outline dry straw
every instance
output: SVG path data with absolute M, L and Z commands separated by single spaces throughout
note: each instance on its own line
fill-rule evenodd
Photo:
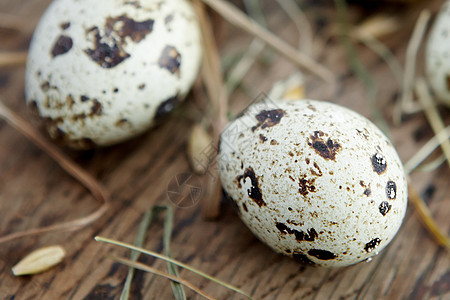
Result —
M 148 250 L 125 243 L 102 237 L 98 236 L 94 240 L 101 242 L 108 243 L 113 245 L 122 247 L 142 253 L 153 257 L 158 258 L 183 268 L 192 272 L 200 276 L 216 283 L 236 292 L 248 298 L 248 299 L 252 299 L 251 297 L 241 290 L 229 284 L 222 281 L 203 272 L 183 263 L 164 255 Z
M 27 236 L 36 235 L 52 231 L 71 230 L 79 229 L 94 222 L 102 216 L 107 210 L 109 206 L 110 197 L 105 187 L 100 183 L 91 175 L 85 170 L 71 160 L 54 145 L 46 140 L 40 133 L 27 122 L 4 105 L 0 98 L 0 118 L 5 120 L 14 128 L 34 143 L 38 147 L 51 157 L 69 174 L 89 190 L 92 194 L 102 205 L 96 210 L 87 216 L 71 221 L 48 226 L 10 234 L 0 237 L 0 244 L 11 240 Z

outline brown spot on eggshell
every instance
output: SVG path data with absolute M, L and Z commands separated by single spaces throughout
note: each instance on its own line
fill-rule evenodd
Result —
M 380 243 L 382 241 L 378 238 L 376 238 L 372 240 L 365 245 L 364 250 L 368 253 L 372 252 Z
M 314 264 L 305 254 L 301 253 L 293 253 L 293 259 L 298 262 L 300 263 L 307 264 Z
M 123 3 L 125 4 L 123 5 L 128 5 L 132 6 L 137 9 L 141 9 L 142 7 L 139 1 L 127 1 Z
M 306 233 L 302 231 L 297 231 L 299 230 L 289 228 L 289 227 L 282 223 L 277 222 L 276 225 L 277 229 L 283 234 L 294 234 L 297 241 L 306 241 L 313 242 L 318 236 L 318 235 L 314 228 L 308 229 Z
M 387 167 L 387 163 L 383 155 L 379 153 L 377 153 L 372 156 L 371 160 L 374 172 L 375 172 L 380 175 L 386 171 Z
M 89 39 L 94 41 L 94 46 L 83 51 L 92 59 L 92 60 L 104 68 L 111 68 L 116 66 L 131 56 L 124 50 L 124 46 L 127 44 L 128 40 L 137 43 L 144 39 L 153 29 L 154 20 L 150 19 L 138 22 L 124 15 L 121 16 L 112 18 L 112 17 L 107 18 L 106 22 L 103 29 L 99 29 L 98 27 L 92 27 L 87 32 Z
M 171 25 L 174 19 L 174 17 L 173 13 L 171 13 L 167 15 L 164 19 L 164 23 L 166 27 L 166 28 L 169 32 L 172 31 Z
M 154 20 L 150 19 L 142 21 L 136 21 L 132 19 L 125 15 L 121 15 L 121 16 L 113 18 L 107 18 L 106 24 L 105 28 L 107 32 L 113 32 L 122 38 L 121 42 L 125 44 L 125 38 L 130 38 L 133 42 L 137 43 L 143 40 L 153 30 Z
M 125 118 L 123 119 L 118 120 L 115 124 L 116 127 L 122 127 L 126 125 L 127 124 L 129 124 L 129 121 Z
M 396 183 L 392 181 L 388 181 L 385 189 L 387 198 L 391 200 L 397 199 L 396 198 L 397 190 Z
M 326 141 L 325 138 L 326 135 L 321 131 L 315 131 L 313 135 L 311 135 L 310 139 L 312 140 L 308 143 L 319 155 L 325 159 L 330 160 L 335 160 L 337 152 L 339 151 L 341 147 L 340 144 L 334 141 L 330 138 L 329 137 Z
M 308 107 L 309 109 L 315 112 L 317 111 L 316 107 L 311 104 L 309 104 Z
M 61 24 L 60 25 L 60 26 L 62 30 L 66 30 L 71 26 L 71 22 L 66 22 Z
M 52 49 L 51 54 L 53 58 L 57 56 L 62 55 L 70 51 L 73 46 L 73 42 L 72 38 L 69 37 L 64 35 L 61 35 L 57 40 L 54 45 Z
M 272 139 L 270 143 L 270 145 L 278 145 L 279 144 L 276 140 Z
M 363 193 L 364 195 L 369 196 L 371 195 L 371 189 L 365 185 L 367 184 L 363 183 L 365 182 L 361 180 L 360 183 L 361 186 L 365 188 L 364 192 Z
M 143 83 L 139 85 L 138 88 L 140 90 L 141 90 L 145 89 L 146 85 L 147 84 Z
M 264 110 L 257 114 L 255 117 L 258 122 L 255 126 L 252 127 L 252 131 L 256 131 L 255 130 L 260 127 L 263 129 L 270 127 L 272 127 L 280 123 L 281 120 L 284 116 L 286 112 L 284 110 L 280 109 L 275 109 L 277 110 L 269 110 L 271 111 Z
M 89 100 L 89 97 L 85 96 L 86 95 L 81 95 L 80 98 L 81 102 L 85 102 Z
M 95 115 L 99 116 L 102 115 L 102 111 L 103 109 L 102 105 L 97 99 L 93 99 L 92 101 L 93 103 L 91 108 L 91 112 L 90 116 L 94 116 Z
M 179 96 L 177 95 L 172 97 L 171 97 L 166 100 L 159 105 L 156 111 L 155 118 L 157 118 L 167 114 L 168 113 L 173 110 L 173 108 L 177 105 L 180 100 Z
M 266 140 L 267 142 L 267 137 L 266 137 L 262 134 L 260 134 L 259 137 L 261 142 L 264 143 Z
M 44 126 L 49 134 L 53 141 L 57 144 L 63 145 L 78 149 L 89 149 L 94 148 L 96 144 L 92 140 L 88 138 L 72 139 L 69 136 L 66 132 L 59 128 L 59 125 L 64 122 L 62 117 L 54 118 L 46 117 L 42 118 Z
M 312 175 L 316 176 L 321 177 L 323 174 L 320 168 L 316 162 L 313 163 L 314 168 L 311 168 L 311 171 Z
M 98 28 L 96 27 L 89 31 L 94 35 L 94 47 L 85 50 L 85 53 L 95 62 L 103 68 L 112 68 L 116 66 L 122 62 L 131 56 L 123 50 L 117 43 L 117 41 L 113 41 L 112 44 L 108 44 L 102 41 L 102 37 Z
M 365 139 L 368 140 L 369 138 L 369 134 L 367 128 L 365 128 L 362 130 L 356 129 L 357 133 Z
M 72 94 L 70 94 L 66 96 L 66 103 L 68 108 L 71 109 L 72 109 L 72 108 L 75 103 L 74 96 L 73 98 Z
M 245 203 L 243 203 L 242 206 L 245 212 L 248 212 L 248 209 Z
M 41 85 L 40 87 L 41 89 L 44 93 L 48 91 L 51 87 L 49 82 L 48 81 L 44 81 Z
M 164 49 L 158 61 L 158 65 L 162 68 L 168 70 L 169 72 L 178 76 L 180 75 L 181 55 L 177 50 L 175 47 L 167 45 Z
M 251 182 L 251 186 L 247 191 L 248 195 L 259 207 L 266 206 L 266 204 L 262 197 L 262 195 L 261 191 L 259 187 L 258 180 L 252 167 L 250 167 L 245 170 L 244 174 L 239 176 L 236 178 L 239 186 L 241 188 L 242 186 L 240 182 L 243 180 L 245 181 L 248 177 L 249 178 Z
M 305 196 L 310 192 L 315 192 L 316 189 L 314 185 L 315 179 L 306 179 L 306 176 L 303 176 L 305 177 L 299 179 L 299 193 Z
M 387 201 L 383 201 L 379 206 L 379 210 L 382 215 L 385 216 L 390 210 L 392 206 L 393 205 L 390 205 Z
M 338 256 L 333 253 L 329 251 L 320 249 L 312 249 L 308 251 L 308 254 L 320 260 L 332 260 L 336 258 Z

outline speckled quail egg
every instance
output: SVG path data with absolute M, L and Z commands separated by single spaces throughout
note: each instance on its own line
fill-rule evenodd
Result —
M 425 59 L 427 76 L 430 84 L 438 99 L 450 107 L 450 1 L 446 1 L 442 7 L 437 17 L 433 26 L 427 43 Z
M 114 144 L 143 132 L 153 124 L 155 118 L 168 112 L 187 94 L 197 75 L 201 60 L 201 37 L 196 15 L 190 2 L 186 0 L 139 0 L 133 1 L 111 0 L 54 0 L 42 17 L 34 33 L 30 47 L 26 71 L 26 101 L 42 118 L 51 137 L 75 148 L 85 148 L 97 145 L 102 146 Z
M 407 185 L 402 164 L 393 146 L 386 136 L 370 121 L 357 113 L 332 103 L 310 100 L 300 100 L 295 102 L 265 101 L 251 105 L 243 114 L 228 125 L 221 136 L 218 160 L 219 175 L 224 189 L 235 205 L 242 220 L 257 237 L 277 252 L 291 256 L 299 261 L 319 265 L 336 267 L 352 265 L 375 255 L 390 243 L 401 226 L 407 206 Z

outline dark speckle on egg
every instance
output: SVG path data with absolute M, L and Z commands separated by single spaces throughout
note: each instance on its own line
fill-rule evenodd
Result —
M 160 57 L 158 61 L 158 65 L 162 68 L 168 70 L 169 72 L 178 76 L 180 75 L 180 68 L 182 60 L 181 54 L 179 53 L 175 47 L 168 45 L 163 49 L 163 50 Z
M 72 22 L 65 22 L 60 25 L 60 26 L 62 30 L 66 30 L 70 27 L 71 23 Z
M 258 180 L 252 167 L 250 167 L 245 170 L 244 174 L 237 177 L 236 179 L 239 185 L 241 185 L 241 180 L 245 180 L 244 181 L 248 178 L 251 182 L 251 186 L 250 187 L 247 191 L 248 195 L 259 207 L 266 206 L 266 204 L 264 200 L 263 199 L 261 191 L 259 185 Z
M 72 49 L 73 45 L 73 41 L 71 37 L 63 35 L 61 35 L 57 40 L 54 45 L 51 53 L 52 55 L 52 57 L 56 57 L 60 55 L 62 55 L 68 52 Z
M 378 238 L 376 238 L 372 240 L 365 245 L 364 250 L 369 253 L 373 251 L 381 242 L 382 241 Z
M 306 232 L 299 230 L 289 228 L 287 225 L 278 222 L 277 224 L 276 222 L 276 228 L 283 234 L 292 234 L 294 235 L 296 240 L 300 242 L 303 241 L 313 242 L 318 236 L 317 232 L 314 228 L 308 229 L 307 232 Z
M 335 160 L 338 150 L 340 150 L 341 146 L 340 144 L 334 141 L 330 138 L 326 139 L 324 138 L 325 134 L 321 131 L 315 131 L 313 135 L 310 136 L 311 142 L 308 143 L 308 145 L 312 146 L 319 155 L 324 158 L 328 160 Z
M 374 172 L 375 172 L 380 175 L 385 172 L 387 167 L 387 163 L 383 155 L 379 153 L 375 153 L 371 158 L 371 160 Z
M 176 96 L 168 98 L 168 99 L 161 103 L 157 109 L 155 117 L 158 118 L 168 113 L 173 110 L 173 109 L 179 101 L 179 98 L 177 94 Z
M 386 187 L 386 195 L 388 199 L 392 200 L 396 199 L 397 189 L 395 182 L 391 181 L 388 181 Z
M 108 17 L 102 29 L 95 26 L 87 30 L 88 39 L 94 41 L 93 47 L 86 49 L 85 52 L 91 59 L 103 68 L 113 68 L 130 57 L 130 54 L 125 51 L 125 47 L 128 41 L 128 37 L 133 43 L 138 43 L 145 38 L 148 34 L 152 32 L 154 20 L 150 19 L 138 22 L 130 18 L 126 15 L 122 15 L 117 17 Z
M 252 131 L 254 131 L 258 128 L 261 127 L 261 129 L 266 129 L 264 128 L 272 127 L 280 123 L 281 119 L 285 116 L 285 111 L 280 109 L 275 109 L 277 110 L 264 110 L 257 114 L 255 117 L 258 122 L 255 126 L 252 127 Z
M 315 257 L 320 260 L 332 260 L 337 258 L 337 256 L 333 253 L 329 251 L 320 249 L 312 249 L 308 251 L 308 254 Z
M 382 215 L 385 216 L 390 210 L 392 206 L 393 205 L 390 205 L 387 201 L 383 201 L 379 206 L 379 210 Z

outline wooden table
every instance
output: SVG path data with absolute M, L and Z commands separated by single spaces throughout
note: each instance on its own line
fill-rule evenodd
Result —
M 77 231 L 52 233 L 10 241 L 0 246 L 0 299 L 119 299 L 128 268 L 107 258 L 110 253 L 128 257 L 129 251 L 95 242 L 92 237 L 100 235 L 132 243 L 144 211 L 156 204 L 172 205 L 167 195 L 167 186 L 176 175 L 190 172 L 185 152 L 186 141 L 192 121 L 182 115 L 171 115 L 146 134 L 127 143 L 108 148 L 81 152 L 63 150 L 73 159 L 106 186 L 112 195 L 111 207 L 103 217 L 90 226 Z M 305 267 L 274 253 L 255 238 L 243 224 L 228 203 L 223 202 L 220 219 L 213 222 L 202 220 L 200 205 L 193 205 L 186 208 L 175 208 L 175 225 L 171 244 L 173 257 L 236 286 L 259 299 L 450 299 L 450 262 L 448 254 L 431 237 L 410 205 L 403 225 L 394 241 L 371 262 L 340 269 L 328 269 Z M 29 141 L 2 121 L 0 127 L 0 235 L 74 219 L 92 212 L 99 206 L 86 189 L 77 183 L 52 160 Z M 394 103 L 400 88 L 386 64 L 366 47 L 358 44 L 357 49 L 362 60 L 371 73 L 379 89 L 377 105 L 390 125 L 391 137 L 403 161 L 407 161 L 433 134 L 423 114 L 408 115 L 400 126 L 391 122 Z M 331 36 L 318 60 L 339 76 L 340 87 L 331 100 L 370 117 L 370 112 L 364 87 L 351 71 L 338 38 Z M 0 4 L 0 19 L 5 21 L 4 13 L 16 16 L 17 29 L 0 28 L 0 51 L 18 51 L 27 49 L 32 30 L 50 0 L 2 0 Z M 296 69 L 288 60 L 271 51 L 267 62 L 257 62 L 242 82 L 243 87 L 231 95 L 232 109 L 236 111 L 248 104 L 261 92 L 268 92 L 273 82 L 292 74 Z M 431 172 L 413 173 L 412 184 L 425 198 L 439 226 L 448 233 L 450 229 L 449 169 L 445 164 Z M 68 252 L 63 263 L 47 272 L 35 276 L 14 277 L 9 269 L 32 249 L 60 243 Z M 24 104 L 23 89 L 24 67 L 12 67 L 0 70 L 0 95 L 9 107 L 28 119 L 29 112 Z M 168 280 L 138 270 L 132 285 L 132 299 L 173 299 Z M 417 7 L 410 9 L 401 28 L 383 40 L 403 64 L 407 43 L 420 9 L 425 6 L 435 11 L 442 1 L 427 1 Z M 306 1 L 305 9 L 319 40 L 332 31 L 336 21 L 332 4 L 327 1 Z M 298 33 L 292 22 L 274 1 L 263 1 L 270 29 L 292 44 L 298 43 Z M 223 58 L 247 48 L 252 38 L 227 24 L 221 45 L 221 54 Z M 219 299 L 242 299 L 238 295 L 182 269 L 181 276 Z M 145 247 L 160 252 L 162 248 L 162 219 L 151 228 Z M 323 82 L 307 76 L 307 97 L 323 99 L 324 95 Z M 163 262 L 142 256 L 140 261 L 165 270 Z M 360 20 L 367 12 L 352 7 L 350 21 Z M 450 124 L 449 108 L 441 107 L 446 124 Z M 187 289 L 189 300 L 202 298 Z M 182 107 L 187 109 L 193 102 L 192 95 Z M 423 61 L 420 55 L 419 67 Z

